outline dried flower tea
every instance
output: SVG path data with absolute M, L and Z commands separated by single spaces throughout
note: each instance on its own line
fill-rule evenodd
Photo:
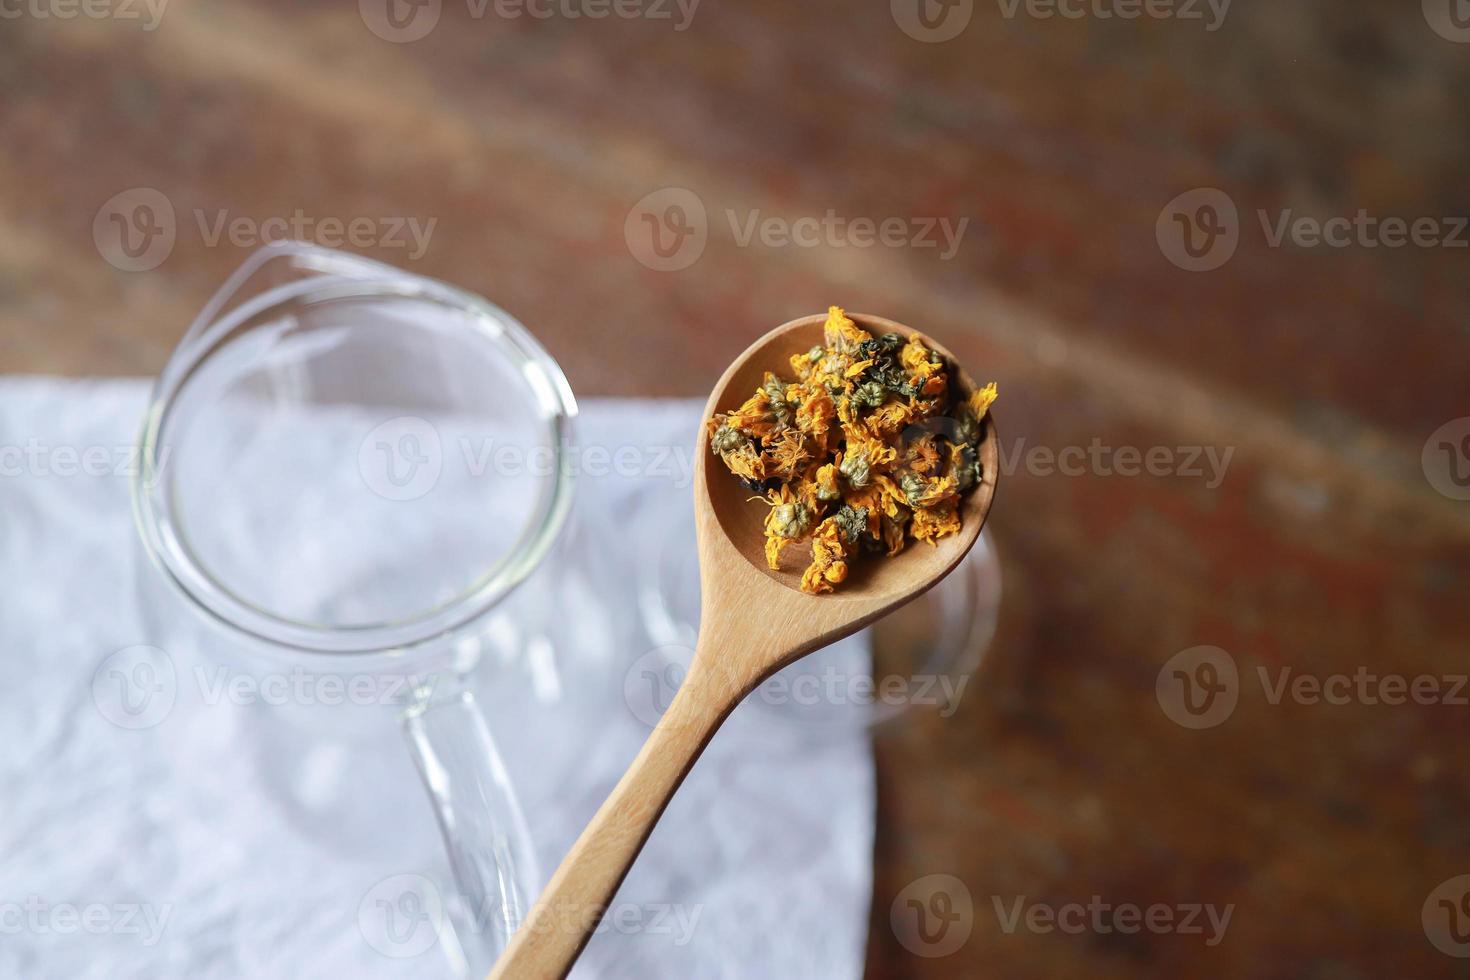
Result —
M 917 336 L 910 339 L 895 333 L 874 337 L 834 306 L 829 308 L 822 344 L 791 358 L 792 381 L 767 372 L 760 387 L 738 410 L 714 415 L 706 425 L 710 446 L 734 475 L 771 507 L 764 525 L 767 563 L 778 570 L 785 547 L 810 541 L 810 560 L 800 580 L 803 592 L 828 593 L 847 578 L 849 561 L 864 551 L 893 556 L 911 539 L 932 543 L 961 529 L 959 500 L 981 481 L 978 451 L 985 416 L 997 393 L 994 382 L 965 396 L 951 386 L 952 367 Z

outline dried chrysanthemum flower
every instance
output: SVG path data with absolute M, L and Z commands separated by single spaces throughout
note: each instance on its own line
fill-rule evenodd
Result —
M 842 493 L 839 482 L 837 466 L 831 462 L 820 467 L 815 475 L 813 482 L 817 499 L 824 502 L 832 502 L 842 499 Z
M 811 557 L 800 582 L 804 592 L 828 593 L 847 579 L 850 561 L 864 550 L 898 554 L 909 538 L 931 542 L 960 530 L 959 497 L 980 483 L 978 451 L 985 416 L 997 393 L 993 383 L 956 402 L 950 383 L 951 366 L 919 338 L 896 334 L 870 335 L 836 307 L 829 308 L 823 343 L 789 359 L 795 381 L 767 372 L 759 389 L 735 411 L 717 415 L 708 422 L 709 445 L 729 469 L 772 507 L 765 521 L 766 555 L 769 566 L 778 570 L 784 547 L 811 539 Z M 949 418 L 950 423 L 930 431 L 919 423 Z

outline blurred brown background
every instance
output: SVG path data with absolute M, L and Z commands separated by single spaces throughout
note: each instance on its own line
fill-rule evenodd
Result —
M 546 18 L 503 4 L 385 2 L 185 2 L 63 19 L 67 3 L 37 1 L 0 21 L 0 370 L 138 376 L 156 372 L 194 312 L 277 218 L 309 217 L 305 235 L 455 282 L 496 299 L 548 343 L 581 395 L 701 395 L 746 343 L 779 322 L 838 303 L 926 328 L 1000 388 L 999 432 L 1012 457 L 993 520 L 1007 578 L 1000 637 L 955 718 L 919 714 L 879 735 L 879 832 L 868 962 L 871 977 L 1449 976 L 1464 968 L 1431 940 L 1470 954 L 1465 886 L 1436 887 L 1470 870 L 1470 784 L 1462 760 L 1470 709 L 1453 697 L 1470 633 L 1470 439 L 1468 416 L 1470 24 L 1460 0 L 1208 4 L 1090 0 L 1054 7 L 1038 0 L 807 2 L 628 2 L 639 16 L 570 17 L 598 0 L 558 0 Z M 1016 900 L 1053 907 L 1107 903 L 1234 906 L 1221 941 L 1178 930 L 1004 928 Z M 918 894 L 935 913 L 934 873 L 958 878 L 973 902 L 962 945 L 940 957 L 899 939 L 893 900 Z M 1211 680 L 1182 650 L 1223 647 L 1234 710 L 1198 729 L 1175 723 L 1169 684 Z M 1071 476 L 1046 466 L 1044 452 L 1094 446 L 1169 451 L 1160 472 L 1120 476 L 1121 455 Z M 1280 222 L 1360 214 L 1374 220 L 1431 218 L 1416 240 L 1359 225 L 1318 244 L 1300 224 L 1273 242 Z M 1282 678 L 1366 675 L 1340 703 L 1272 688 Z M 744 236 L 751 221 L 825 218 L 814 244 Z M 1438 682 L 1433 703 L 1384 704 L 1387 677 Z M 1233 453 L 1220 480 L 1188 471 L 1188 446 Z M 926 221 L 969 219 L 951 251 Z M 862 224 L 891 218 L 889 239 L 861 248 Z M 356 218 L 359 241 L 333 241 Z

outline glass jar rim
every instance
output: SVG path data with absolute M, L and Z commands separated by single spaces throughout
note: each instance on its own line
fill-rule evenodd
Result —
M 198 332 L 191 330 L 172 355 L 151 390 L 138 445 L 138 463 L 131 478 L 134 521 L 151 564 L 198 611 L 231 630 L 268 645 L 308 654 L 403 657 L 467 624 L 497 604 L 539 565 L 565 522 L 571 503 L 574 476 L 566 462 L 577 406 L 566 378 L 557 362 L 518 320 L 484 298 L 441 282 L 373 263 L 373 277 L 324 274 L 269 288 L 234 307 Z M 223 346 L 287 303 L 310 304 L 350 299 L 409 299 L 435 303 L 465 315 L 486 340 L 509 352 L 525 379 L 545 423 L 550 453 L 550 477 L 540 483 L 531 513 L 515 543 L 455 596 L 396 621 L 346 626 L 309 623 L 283 616 L 242 598 L 215 576 L 184 542 L 178 528 L 160 448 L 179 394 L 190 378 Z

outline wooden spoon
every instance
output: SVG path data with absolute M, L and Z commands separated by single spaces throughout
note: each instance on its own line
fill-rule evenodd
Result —
M 875 555 L 851 562 L 849 578 L 833 593 L 814 597 L 799 591 L 800 570 L 770 571 L 764 557 L 763 521 L 769 509 L 715 460 L 700 429 L 694 486 L 702 603 L 700 632 L 692 661 L 677 694 L 628 770 L 571 849 L 491 973 L 490 980 L 522 980 L 565 977 L 573 965 L 669 801 L 703 749 L 730 711 L 764 680 L 802 656 L 850 634 L 926 591 L 960 563 L 980 534 L 995 493 L 998 470 L 998 445 L 993 420 L 987 420 L 978 456 L 982 466 L 982 481 L 961 503 L 962 530 L 932 546 L 914 541 L 892 559 Z M 760 386 L 765 371 L 789 375 L 789 357 L 823 343 L 824 315 L 795 319 L 757 340 L 723 374 L 706 405 L 705 417 L 735 409 Z M 849 315 L 870 333 L 913 335 L 911 328 L 877 316 Z M 955 380 L 964 394 L 974 387 L 962 371 Z M 957 364 L 944 348 L 924 338 L 929 347 Z M 805 563 L 791 555 L 793 570 Z

